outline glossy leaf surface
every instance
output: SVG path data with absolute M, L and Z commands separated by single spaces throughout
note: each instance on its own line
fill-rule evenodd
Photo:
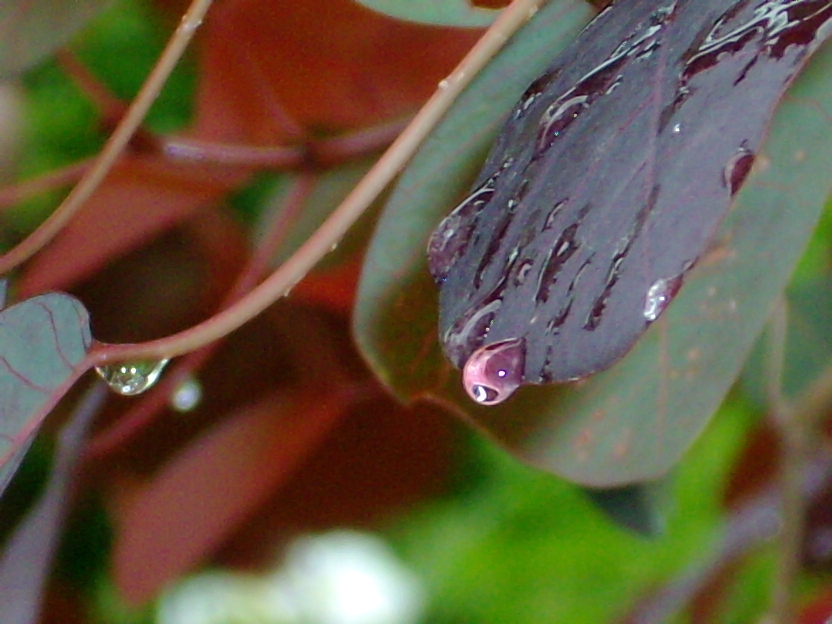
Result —
M 42 59 L 64 44 L 93 17 L 108 4 L 111 0 L 73 0 L 69 2 L 62 0 L 4 0 L 0 5 L 0 79 L 11 77 L 23 71 Z
M 582 0 L 557 0 L 547 4 L 519 33 L 474 81 L 428 139 L 400 180 L 380 221 L 365 262 L 354 320 L 357 341 L 378 374 L 403 398 L 437 387 L 448 373 L 436 365 L 440 356 L 436 335 L 436 289 L 427 269 L 425 254 L 428 234 L 463 192 L 462 185 L 472 178 L 508 110 L 528 83 L 545 68 L 552 55 L 569 43 L 593 15 L 591 7 Z
M 430 395 L 457 406 L 471 422 L 524 460 L 582 484 L 606 487 L 652 479 L 665 473 L 697 437 L 733 382 L 803 249 L 832 186 L 832 151 L 827 137 L 832 133 L 832 53 L 824 49 L 808 66 L 779 107 L 753 172 L 707 256 L 691 274 L 670 309 L 616 367 L 578 385 L 521 389 L 515 399 L 494 408 L 478 408 L 460 394 L 459 378 L 434 349 L 436 330 L 420 319 L 435 307 L 419 248 L 430 234 L 429 220 L 445 213 L 451 191 L 438 182 L 445 170 L 451 178 L 469 171 L 477 150 L 467 151 L 457 138 L 481 131 L 471 102 L 483 105 L 492 95 L 473 88 L 418 156 L 390 200 L 365 266 L 356 326 L 359 341 L 378 372 L 404 399 Z M 378 310 L 363 309 L 371 293 Z
M 492 22 L 497 15 L 497 11 L 473 6 L 469 0 L 454 0 L 439 2 L 432 0 L 356 0 L 361 4 L 369 8 L 400 19 L 430 24 L 468 27 L 485 26 Z
M 643 0 L 620 0 L 596 18 L 569 49 L 526 91 L 512 112 L 469 196 L 441 223 L 430 240 L 430 269 L 441 286 L 439 332 L 446 356 L 463 371 L 465 386 L 474 399 L 487 404 L 505 399 L 517 385 L 570 381 L 604 370 L 623 356 L 676 295 L 686 274 L 702 254 L 751 168 L 778 100 L 809 54 L 819 45 L 832 18 L 832 1 L 669 0 L 659 3 Z M 508 360 L 491 346 L 513 340 L 515 356 Z
M 88 313 L 75 298 L 60 294 L 48 294 L 26 300 L 0 312 L 0 440 L 0 493 L 5 488 L 21 461 L 42 420 L 68 387 L 82 371 L 79 367 L 91 344 Z

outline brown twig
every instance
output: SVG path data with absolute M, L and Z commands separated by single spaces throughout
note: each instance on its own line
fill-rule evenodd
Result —
M 213 1 L 211 0 L 193 0 L 154 68 L 128 109 L 124 117 L 108 140 L 92 166 L 52 215 L 24 240 L 0 258 L 0 275 L 7 273 L 43 248 L 64 226 L 93 193 L 108 173 L 138 127 L 188 45 Z
M 220 346 L 222 341 L 216 341 L 188 354 L 174 365 L 150 393 L 119 418 L 115 424 L 97 435 L 87 446 L 86 455 L 88 459 L 100 458 L 116 450 L 135 434 L 149 425 L 167 404 L 171 395 L 183 381 L 201 369 Z M 257 249 L 237 279 L 219 309 L 226 308 L 250 290 L 268 270 L 270 260 L 284 242 L 290 228 L 303 208 L 307 199 L 314 188 L 316 177 L 310 174 L 300 175 L 271 220 L 270 226 L 258 245 Z
M 809 449 L 807 443 L 811 425 L 806 421 L 795 417 L 795 411 L 783 395 L 782 376 L 787 329 L 787 303 L 782 299 L 775 308 L 769 326 L 769 343 L 766 382 L 769 413 L 779 432 L 782 450 L 780 458 L 780 505 L 781 525 L 779 533 L 778 559 L 772 592 L 770 615 L 774 623 L 787 624 L 793 620 L 795 588 L 799 571 L 805 511 L 805 501 L 802 484 Z
M 515 0 L 485 34 L 452 73 L 440 83 L 439 88 L 387 151 L 342 203 L 293 255 L 265 281 L 230 308 L 187 330 L 164 338 L 139 344 L 101 345 L 91 354 L 92 360 L 98 364 L 125 360 L 170 358 L 187 353 L 224 336 L 246 323 L 284 295 L 333 247 L 402 169 L 464 88 L 502 46 L 510 36 L 536 12 L 542 0 Z

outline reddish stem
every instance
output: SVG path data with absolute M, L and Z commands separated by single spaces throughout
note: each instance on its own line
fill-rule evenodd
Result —
M 87 446 L 86 455 L 88 459 L 99 458 L 113 452 L 156 419 L 168 403 L 169 398 L 179 385 L 202 368 L 223 342 L 219 340 L 182 357 L 149 394 L 130 409 L 113 425 L 96 436 Z M 282 203 L 281 209 L 276 212 L 267 232 L 218 309 L 224 309 L 236 301 L 252 288 L 269 269 L 269 262 L 282 243 L 303 207 L 316 182 L 316 177 L 309 173 L 299 177 Z

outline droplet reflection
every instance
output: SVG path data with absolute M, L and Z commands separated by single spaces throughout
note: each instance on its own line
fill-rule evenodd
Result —
M 510 339 L 481 347 L 470 356 L 463 367 L 463 383 L 467 392 L 472 399 L 483 405 L 495 405 L 505 400 L 515 392 L 522 383 L 525 360 L 525 344 L 523 339 Z
M 121 395 L 130 396 L 141 394 L 155 384 L 169 360 L 165 359 L 157 361 L 136 361 L 96 366 L 96 372 L 109 386 L 113 390 Z
M 682 276 L 676 276 L 666 279 L 662 278 L 653 283 L 648 290 L 645 299 L 645 304 L 643 313 L 644 317 L 648 322 L 652 322 L 656 320 L 668 306 L 677 293 L 682 283 Z

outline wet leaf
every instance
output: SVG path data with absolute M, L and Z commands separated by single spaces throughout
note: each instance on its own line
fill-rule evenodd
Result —
M 107 392 L 102 384 L 91 389 L 79 405 L 73 417 L 64 427 L 59 435 L 57 452 L 43 493 L 19 524 L 7 541 L 0 557 L 0 606 L 5 624 L 34 624 L 39 621 L 38 617 L 44 585 L 54 556 L 69 497 L 69 490 L 88 428 Z
M 462 192 L 462 182 L 472 178 L 481 159 L 497 132 L 504 115 L 530 81 L 550 62 L 551 56 L 573 39 L 591 17 L 593 11 L 583 0 L 561 0 L 548 3 L 520 32 L 477 78 L 425 143 L 395 189 L 381 218 L 365 261 L 355 313 L 355 333 L 359 346 L 378 374 L 401 398 L 408 398 L 434 388 L 448 375 L 439 360 L 435 316 L 436 289 L 427 270 L 425 255 L 428 234 Z
M 731 385 L 813 229 L 830 189 L 832 158 L 828 137 L 832 131 L 832 53 L 827 49 L 818 53 L 781 103 L 751 176 L 712 246 L 713 250 L 686 279 L 686 284 L 668 311 L 654 324 L 627 357 L 609 371 L 574 386 L 523 389 L 509 403 L 493 408 L 476 408 L 460 396 L 458 376 L 437 356 L 435 329 L 418 319 L 431 314 L 435 301 L 424 278 L 425 265 L 418 255 L 431 230 L 428 222 L 447 210 L 450 183 L 441 172 L 452 178 L 470 170 L 474 150 L 466 151 L 457 138 L 477 131 L 470 100 L 462 101 L 450 119 L 469 119 L 468 125 L 458 126 L 456 136 L 446 135 L 428 143 L 404 176 L 383 217 L 362 279 L 361 296 L 373 295 L 378 311 L 370 312 L 358 302 L 356 327 L 358 338 L 379 374 L 403 397 L 434 396 L 457 406 L 476 426 L 528 462 L 582 484 L 606 487 L 648 480 L 664 474 L 697 437 Z M 431 177 L 445 181 L 414 193 L 412 181 Z M 544 55 L 543 51 L 523 59 L 526 64 Z
M 526 91 L 511 113 L 470 194 L 436 229 L 429 244 L 429 266 L 440 287 L 439 334 L 446 355 L 463 373 L 463 384 L 474 399 L 490 405 L 505 399 L 522 383 L 535 384 L 570 381 L 603 371 L 623 356 L 672 301 L 689 269 L 698 261 L 750 171 L 777 101 L 811 52 L 823 41 L 826 25 L 832 22 L 832 2 L 760 0 L 669 1 L 658 4 L 621 0 L 600 14 L 570 47 Z
M 88 314 L 80 302 L 66 295 L 53 293 L 26 300 L 0 312 L 0 411 L 0 493 L 4 490 L 20 463 L 42 420 L 72 383 L 83 371 L 81 364 L 91 343 Z
M 0 5 L 0 79 L 6 79 L 27 69 L 63 45 L 94 16 L 110 3 L 110 0 L 75 0 L 68 2 L 61 0 L 5 0 Z
M 399 19 L 437 25 L 472 27 L 489 25 L 496 17 L 497 11 L 477 7 L 467 0 L 447 0 L 439 3 L 434 0 L 356 0 L 361 4 L 369 8 Z

